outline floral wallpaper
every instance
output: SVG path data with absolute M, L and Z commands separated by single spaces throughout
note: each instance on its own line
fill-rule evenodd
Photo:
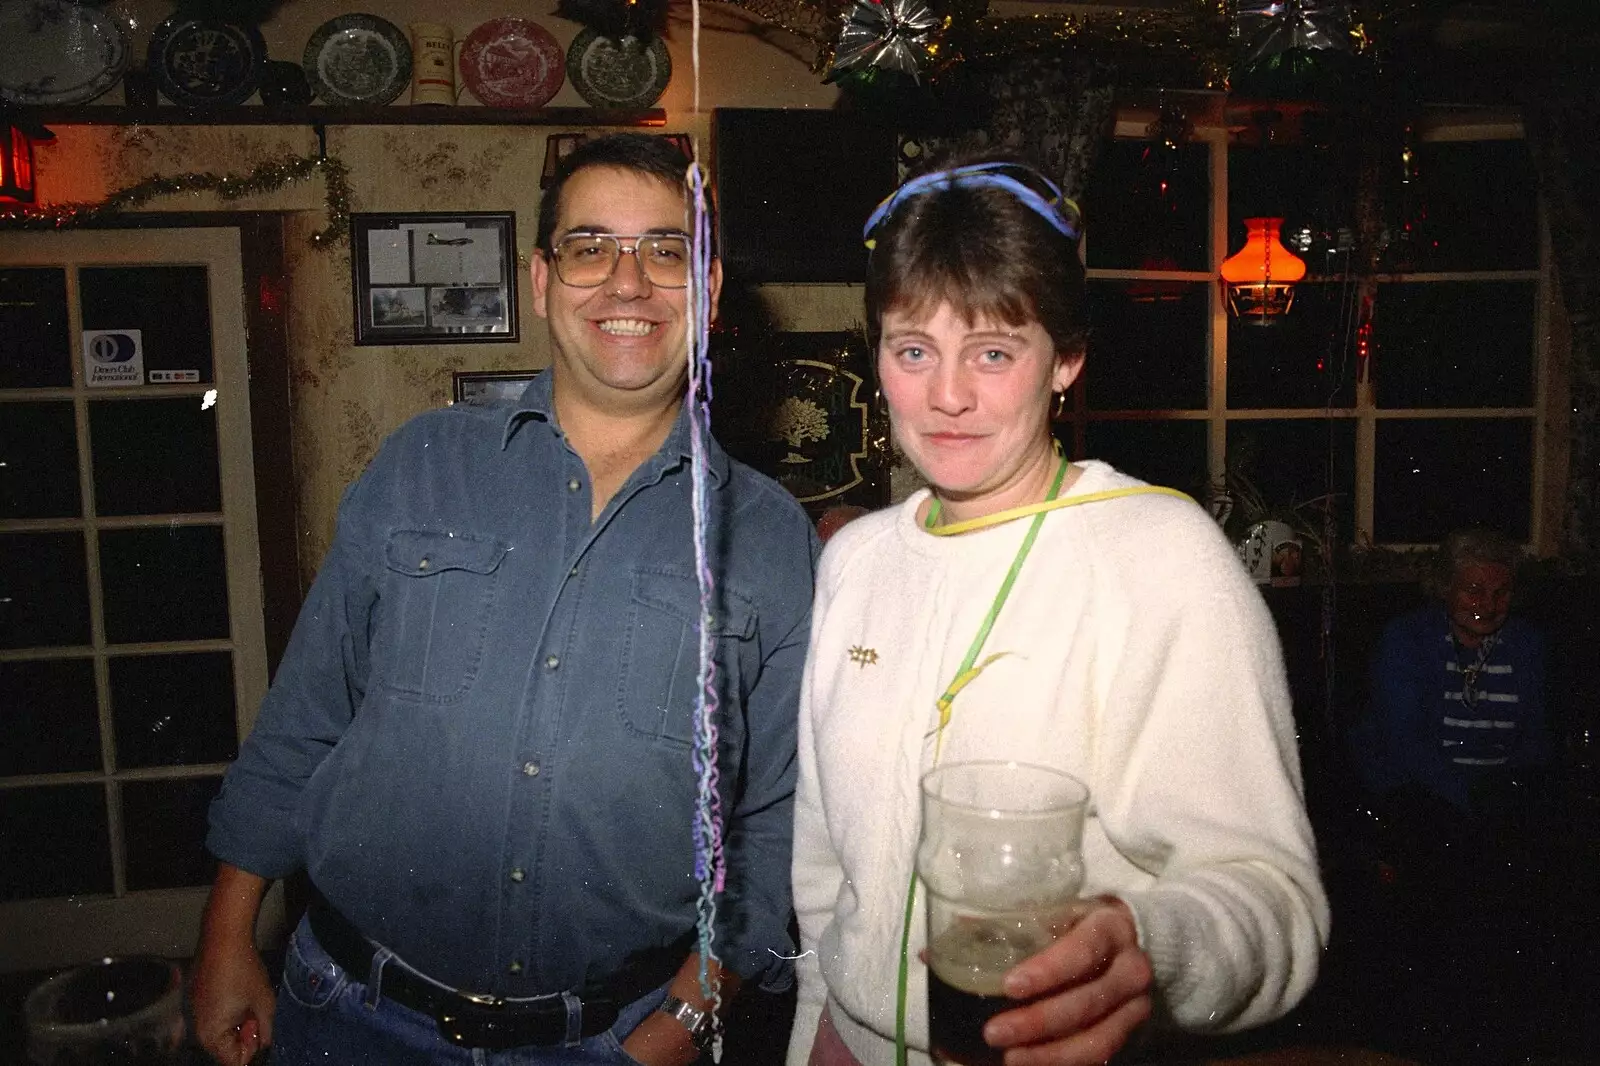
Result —
M 284 212 L 294 461 L 301 523 L 298 554 L 302 578 L 309 582 L 327 549 L 343 489 L 363 469 L 385 436 L 410 416 L 450 400 L 453 372 L 460 370 L 529 370 L 549 365 L 547 335 L 532 311 L 526 258 L 533 241 L 547 133 L 569 131 L 536 126 L 383 126 L 327 126 L 327 151 L 348 166 L 355 212 L 514 211 L 518 222 L 520 342 L 356 348 L 352 340 L 349 247 L 317 248 L 308 239 L 326 224 L 321 185 L 316 179 L 229 204 L 210 194 L 178 194 L 151 203 L 149 210 L 184 211 L 241 210 Z M 49 202 L 91 201 L 150 177 L 194 171 L 234 174 L 285 155 L 306 156 L 318 150 L 314 130 L 285 126 L 128 126 L 60 124 L 57 143 L 41 149 L 38 168 Z M 675 74 L 658 106 L 667 110 L 669 131 L 690 133 L 706 146 L 715 107 L 831 107 L 838 90 L 825 86 L 783 36 L 735 9 L 711 7 L 698 42 L 702 70 L 696 78 L 689 26 L 674 24 L 667 33 Z M 297 60 L 317 26 L 347 8 L 337 0 L 303 0 L 280 8 L 261 28 L 271 57 Z M 415 21 L 452 23 L 458 41 L 480 22 L 507 14 L 502 0 L 462 0 L 443 13 L 432 0 L 386 0 L 370 9 L 403 29 Z M 150 32 L 171 12 L 170 0 L 118 0 L 135 29 L 132 52 L 143 56 Z M 564 47 L 581 27 L 553 14 L 558 0 L 533 0 L 515 13 L 542 23 Z M 549 106 L 582 108 L 587 105 L 568 82 Z M 119 88 L 89 107 L 120 103 Z

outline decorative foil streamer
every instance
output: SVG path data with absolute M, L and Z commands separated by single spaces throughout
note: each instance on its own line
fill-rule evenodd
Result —
M 934 49 L 934 32 L 942 23 L 924 0 L 857 0 L 845 18 L 827 81 L 850 71 L 870 67 L 906 74 L 918 80 L 931 63 Z
M 1233 32 L 1242 45 L 1241 58 L 1245 65 L 1294 49 L 1352 51 L 1351 12 L 1348 0 L 1237 0 L 1233 16 Z

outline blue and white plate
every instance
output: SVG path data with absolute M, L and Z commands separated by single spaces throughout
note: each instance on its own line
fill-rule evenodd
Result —
M 147 64 L 163 96 L 183 107 L 223 107 L 241 104 L 257 90 L 268 55 L 261 33 L 253 26 L 173 15 L 156 28 L 149 46 Z
M 129 59 L 128 35 L 119 18 L 104 9 L 61 0 L 0 0 L 0 104 L 55 106 L 80 104 L 95 99 L 113 86 L 123 74 Z

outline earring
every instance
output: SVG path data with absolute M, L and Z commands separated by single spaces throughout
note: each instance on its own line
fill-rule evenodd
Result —
M 1067 394 L 1064 390 L 1053 394 L 1054 398 L 1051 411 L 1051 417 L 1053 421 L 1063 421 L 1067 412 Z

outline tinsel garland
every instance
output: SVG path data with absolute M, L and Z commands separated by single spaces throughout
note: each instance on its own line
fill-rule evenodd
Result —
M 348 169 L 339 159 L 323 156 L 287 156 L 260 164 L 243 175 L 220 175 L 213 172 L 195 172 L 150 178 L 114 192 L 98 203 L 72 202 L 13 209 L 0 213 L 0 229 L 67 229 L 89 224 L 139 207 L 159 197 L 178 193 L 213 192 L 227 201 L 270 192 L 321 173 L 325 182 L 325 204 L 329 223 L 309 238 L 314 247 L 329 247 L 344 240 L 348 234 L 351 199 Z
M 1224 88 L 1245 44 L 1235 16 L 1241 13 L 1274 14 L 1287 23 L 1285 6 L 1248 3 L 1244 0 L 1189 0 L 1157 10 L 1120 9 L 1090 14 L 1048 12 L 1000 18 L 988 16 L 984 0 L 940 0 L 933 5 L 942 23 L 926 44 L 932 63 L 923 80 L 935 81 L 970 64 L 993 69 L 1027 53 L 1116 63 L 1121 83 L 1172 88 Z M 1407 33 L 1429 25 L 1458 0 L 1342 0 L 1338 6 L 1350 50 L 1377 57 L 1392 49 Z M 819 75 L 832 67 L 841 32 L 858 0 L 728 0 L 732 4 L 799 37 L 815 49 L 811 69 Z M 842 83 L 848 91 L 872 80 L 865 76 Z M 1326 0 L 1300 0 L 1320 10 Z

